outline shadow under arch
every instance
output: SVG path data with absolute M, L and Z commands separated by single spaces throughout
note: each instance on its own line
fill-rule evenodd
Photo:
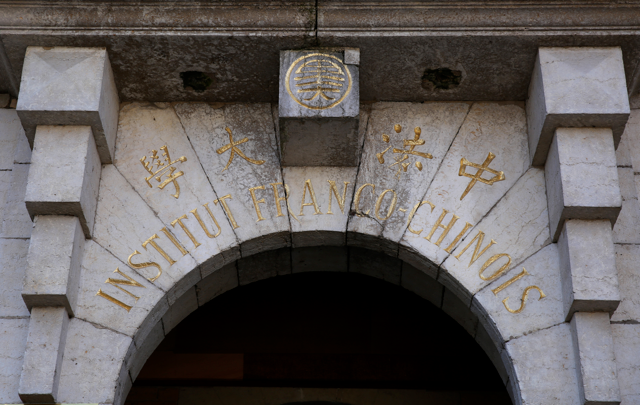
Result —
M 372 249 L 353 246 L 312 246 L 269 249 L 228 263 L 194 284 L 182 288 L 183 293 L 176 299 L 156 324 L 142 332 L 143 328 L 139 329 L 121 368 L 119 382 L 116 387 L 115 404 L 123 403 L 132 385 L 146 361 L 169 332 L 191 313 L 216 297 L 234 288 L 270 278 L 296 273 L 328 271 L 358 273 L 397 285 L 423 298 L 442 310 L 457 322 L 470 334 L 489 357 L 505 385 L 513 403 L 519 403 L 519 388 L 513 378 L 515 372 L 510 358 L 504 350 L 504 340 L 495 338 L 500 334 L 486 320 L 491 317 L 481 308 L 468 306 L 451 290 L 432 277 L 437 266 L 428 259 L 414 252 L 404 256 L 405 260 L 387 255 L 374 245 Z

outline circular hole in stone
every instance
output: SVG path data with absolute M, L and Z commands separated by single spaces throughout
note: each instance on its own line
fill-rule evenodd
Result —
M 422 87 L 429 90 L 436 89 L 451 89 L 457 87 L 460 83 L 462 79 L 462 72 L 459 70 L 454 70 L 447 68 L 439 68 L 435 69 L 426 69 L 422 78 Z
M 183 81 L 183 86 L 185 90 L 192 90 L 199 93 L 203 92 L 213 83 L 213 79 L 203 72 L 197 71 L 186 71 L 180 73 L 180 77 Z

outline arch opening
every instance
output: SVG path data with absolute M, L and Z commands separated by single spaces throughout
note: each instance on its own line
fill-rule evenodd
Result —
M 201 281 L 177 300 L 161 321 L 162 340 L 150 336 L 144 344 L 157 349 L 140 353 L 135 361 L 141 365 L 129 371 L 134 382 L 125 404 L 136 405 L 155 399 L 167 399 L 166 404 L 199 403 L 205 404 L 228 403 L 219 398 L 239 396 L 234 403 L 293 403 L 313 401 L 341 402 L 347 404 L 370 403 L 373 395 L 397 403 L 472 404 L 510 404 L 509 380 L 498 351 L 477 316 L 451 292 L 420 269 L 406 262 L 372 250 L 353 247 L 308 247 L 278 249 L 253 255 L 226 266 Z M 227 280 L 228 288 L 220 287 L 223 280 L 234 276 L 237 280 Z

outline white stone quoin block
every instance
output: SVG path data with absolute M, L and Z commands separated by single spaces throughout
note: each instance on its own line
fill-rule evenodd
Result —
M 74 315 L 80 278 L 80 267 L 85 239 L 78 218 L 73 216 L 47 216 L 36 216 L 27 259 L 27 267 L 22 294 L 23 299 L 29 309 L 39 306 L 56 306 L 65 307 L 69 314 Z
M 591 313 L 577 312 L 573 317 L 570 323 L 578 371 L 579 389 L 582 404 L 588 405 L 613 404 L 620 404 L 620 390 L 618 385 L 616 360 L 614 350 L 612 332 L 608 314 L 603 312 Z
M 28 47 L 25 56 L 20 89 L 20 97 L 16 109 L 24 127 L 29 142 L 33 145 L 37 125 L 87 125 L 91 126 L 102 163 L 112 163 L 115 146 L 119 106 L 119 100 L 113 74 L 107 53 L 106 48 L 40 47 Z
M 561 264 L 564 313 L 568 321 L 575 311 L 587 312 L 602 312 L 613 313 L 619 305 L 621 299 L 619 289 L 618 276 L 615 260 L 615 255 L 610 222 L 606 220 L 569 220 L 565 222 L 563 230 L 558 241 L 558 247 L 561 253 L 560 258 Z
M 38 126 L 27 184 L 25 203 L 30 215 L 70 215 L 78 217 L 87 238 L 91 237 L 95 217 L 101 169 L 101 165 L 90 127 L 86 126 Z
M 630 112 L 621 48 L 616 46 L 608 48 L 540 48 L 537 57 L 529 89 L 527 108 L 530 154 L 532 165 L 537 166 L 544 164 L 552 141 L 554 130 L 559 127 L 599 127 L 612 129 L 616 147 L 619 142 Z
M 614 147 L 610 129 L 598 128 L 557 128 L 545 167 L 545 176 L 547 192 L 550 234 L 553 240 L 557 241 L 565 221 L 569 219 L 607 219 L 614 225 L 622 207 L 622 199 L 619 186 Z
M 56 402 L 62 361 L 69 320 L 66 310 L 62 307 L 39 307 L 32 310 L 22 372 L 20 380 L 19 393 L 21 400 L 27 403 L 49 403 Z

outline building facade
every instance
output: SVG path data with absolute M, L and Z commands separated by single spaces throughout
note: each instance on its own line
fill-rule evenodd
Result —
M 233 404 L 337 403 L 344 404 L 640 404 L 640 3 L 591 1 L 443 2 L 370 1 L 194 2 L 30 1 L 0 1 L 0 343 L 0 403 L 122 404 L 126 403 Z M 494 376 L 500 387 L 483 391 Z

